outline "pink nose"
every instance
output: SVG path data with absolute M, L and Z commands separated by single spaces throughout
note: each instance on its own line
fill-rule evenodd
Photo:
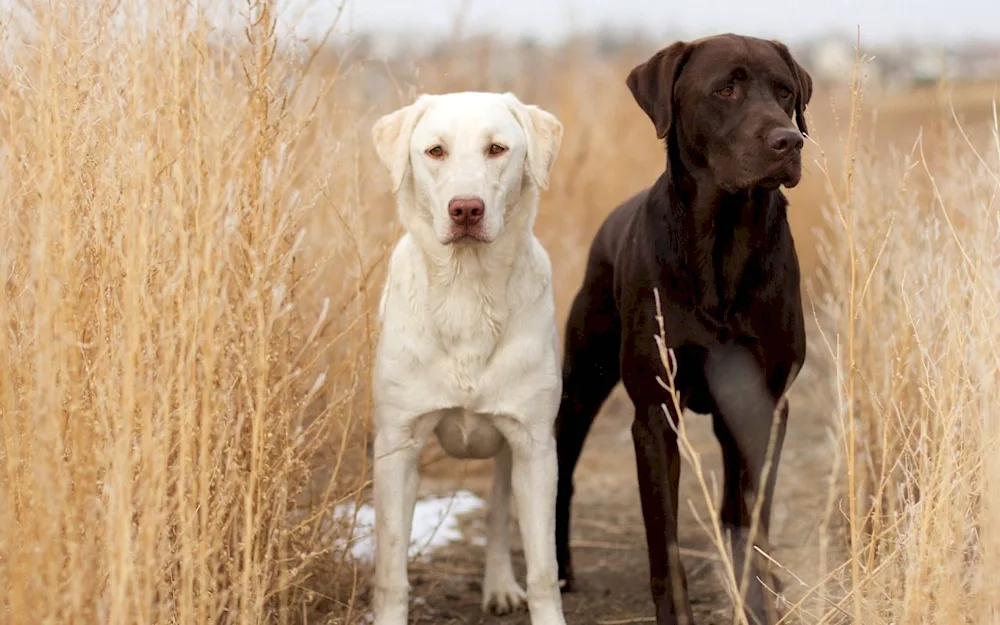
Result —
M 459 196 L 454 198 L 449 202 L 448 207 L 449 214 L 451 219 L 455 225 L 465 227 L 477 225 L 482 220 L 485 210 L 485 205 L 483 200 L 476 196 Z

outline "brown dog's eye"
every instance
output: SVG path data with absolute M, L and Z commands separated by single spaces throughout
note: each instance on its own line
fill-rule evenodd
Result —
M 507 151 L 506 147 L 502 145 L 494 143 L 489 148 L 488 152 L 490 156 L 497 156 Z
M 722 97 L 728 98 L 733 96 L 735 91 L 734 92 L 734 87 L 731 85 L 717 91 L 716 93 Z
M 785 87 L 780 87 L 779 92 L 780 96 L 783 98 L 787 98 L 791 96 L 792 92 L 789 88 Z
M 426 150 L 426 154 L 434 158 L 444 158 L 444 151 L 442 146 L 438 145 Z

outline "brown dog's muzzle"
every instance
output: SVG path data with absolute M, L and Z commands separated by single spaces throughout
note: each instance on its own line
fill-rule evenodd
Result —
M 766 188 L 773 189 L 783 185 L 789 188 L 796 186 L 799 182 L 801 177 L 801 154 L 804 143 L 804 137 L 797 129 L 785 126 L 781 126 L 767 131 L 764 136 L 762 150 L 762 161 L 766 163 L 761 174 L 759 184 Z
M 804 139 L 801 134 L 797 130 L 789 128 L 780 128 L 772 130 L 768 134 L 767 141 L 769 146 L 774 152 L 778 158 L 787 158 L 793 151 L 797 152 L 801 150 L 804 144 Z

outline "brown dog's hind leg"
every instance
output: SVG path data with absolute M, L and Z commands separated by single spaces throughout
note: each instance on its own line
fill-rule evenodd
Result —
M 595 284 L 585 284 L 576 298 L 569 316 L 566 333 L 562 398 L 555 425 L 557 444 L 558 468 L 558 482 L 556 504 L 556 548 L 560 586 L 563 592 L 572 592 L 574 581 L 569 543 L 573 475 L 585 441 L 593 422 L 603 403 L 619 380 L 620 329 L 613 308 L 613 302 L 594 302 Z

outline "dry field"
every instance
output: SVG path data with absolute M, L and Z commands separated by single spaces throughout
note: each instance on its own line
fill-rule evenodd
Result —
M 362 58 L 293 56 L 277 46 L 267 10 L 243 32 L 222 34 L 170 4 L 95 1 L 52 12 L 44 2 L 23 1 L 23 22 L 0 15 L 0 521 L 0 623 L 356 623 L 366 612 L 368 571 L 330 548 L 351 530 L 330 517 L 334 504 L 367 497 L 368 375 L 384 256 L 400 229 L 369 139 L 371 121 L 423 90 L 508 89 L 560 116 L 567 131 L 550 190 L 544 195 L 536 230 L 553 257 L 560 322 L 577 287 L 589 238 L 614 204 L 652 181 L 663 165 L 662 149 L 623 85 L 626 71 L 653 50 L 634 50 L 609 61 L 573 44 L 518 65 L 489 45 L 451 49 L 398 67 Z M 792 390 L 793 420 L 778 495 L 788 521 L 775 540 L 786 583 L 789 623 L 1000 624 L 1000 421 L 1000 223 L 995 199 L 1000 188 L 1000 143 L 992 85 L 953 85 L 898 95 L 847 85 L 819 87 L 809 110 L 811 137 L 803 183 L 790 191 L 792 223 L 807 282 L 806 309 L 814 317 L 809 368 Z M 620 438 L 628 407 L 612 399 L 581 462 L 586 487 L 578 512 L 594 523 L 580 556 L 594 594 L 566 598 L 569 623 L 641 622 L 650 612 L 629 448 Z M 466 543 L 414 568 L 419 622 L 479 622 L 477 576 L 482 548 Z M 703 622 L 726 622 L 718 583 L 700 564 L 721 559 L 693 514 L 684 543 Z M 692 462 L 685 470 L 685 495 L 710 519 L 712 458 L 711 439 L 692 422 Z M 444 462 L 432 447 L 427 458 L 428 488 L 482 487 L 488 464 Z

